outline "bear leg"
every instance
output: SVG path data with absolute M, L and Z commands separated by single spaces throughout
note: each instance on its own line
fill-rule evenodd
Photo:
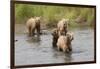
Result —
M 35 28 L 32 28 L 31 31 L 31 36 L 34 36 L 35 34 Z
M 29 26 L 28 29 L 28 35 L 31 36 L 31 26 Z

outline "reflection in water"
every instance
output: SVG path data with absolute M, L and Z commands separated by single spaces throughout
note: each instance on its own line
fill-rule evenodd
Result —
M 80 29 L 72 30 L 74 33 L 74 40 L 72 42 L 72 48 L 74 50 L 70 53 L 64 53 L 60 51 L 59 51 L 55 48 L 53 48 L 52 43 L 52 36 L 50 31 L 46 30 L 43 31 L 43 34 L 39 35 L 41 36 L 36 36 L 35 34 L 34 38 L 32 35 L 32 37 L 28 37 L 26 33 L 25 35 L 25 32 L 21 32 L 20 29 L 18 32 L 16 28 L 15 39 L 15 40 L 19 40 L 17 41 L 15 41 L 15 65 L 22 65 L 37 64 L 45 64 L 60 63 L 78 62 L 83 61 L 93 61 L 94 59 L 94 34 L 92 29 Z M 20 30 L 21 33 L 19 33 Z M 19 30 L 19 25 L 18 28 Z M 20 28 L 22 28 L 21 26 Z
M 40 42 L 41 38 L 40 40 L 40 35 L 34 35 L 36 36 L 27 37 L 28 40 L 26 41 L 29 43 L 35 43 L 36 41 L 36 43 Z
M 55 59 L 60 58 L 63 58 L 64 63 L 69 62 L 70 62 L 72 58 L 71 57 L 72 52 L 68 53 L 63 53 L 62 51 L 58 51 L 56 47 L 55 49 L 53 46 L 52 50 L 53 48 L 53 53 L 54 55 L 53 56 Z M 63 59 L 61 59 L 61 60 L 62 60 Z
M 73 53 L 68 53 L 66 54 L 65 55 L 65 59 L 64 57 L 65 63 L 67 62 L 70 62 L 72 59 L 71 54 Z

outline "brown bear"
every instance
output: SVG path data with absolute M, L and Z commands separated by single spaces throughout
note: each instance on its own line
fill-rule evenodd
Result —
M 35 17 L 33 18 L 32 16 L 31 18 L 27 20 L 26 24 L 29 35 L 30 36 L 34 35 L 35 33 L 36 30 L 38 35 L 39 33 L 40 35 L 40 27 L 41 17 Z
M 61 35 L 66 35 L 66 34 L 68 30 L 68 19 L 61 19 L 63 20 L 59 21 L 57 25 L 59 37 Z
M 71 43 L 74 38 L 74 34 L 75 33 L 71 32 L 68 31 L 66 35 L 67 37 L 67 44 L 70 52 L 71 50 L 72 52 L 72 48 Z
M 58 29 L 56 27 L 54 30 L 53 28 L 52 35 L 52 43 L 53 47 L 57 47 L 57 44 L 56 46 L 59 35 L 58 37 Z
M 57 43 L 57 46 L 58 50 L 62 50 L 64 52 L 68 52 L 72 51 L 71 42 L 73 39 L 73 33 L 69 32 L 65 35 L 63 35 L 59 36 Z

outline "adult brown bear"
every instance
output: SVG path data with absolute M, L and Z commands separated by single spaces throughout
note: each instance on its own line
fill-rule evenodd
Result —
M 33 18 L 32 16 L 31 18 L 27 20 L 26 24 L 29 36 L 31 36 L 35 34 L 35 30 L 39 36 L 40 32 L 40 29 L 41 17 L 35 17 Z
M 59 21 L 57 25 L 59 37 L 61 35 L 66 35 L 66 34 L 68 30 L 68 24 L 69 20 L 67 19 L 61 19 L 63 20 Z
M 59 36 L 57 43 L 57 46 L 58 50 L 62 50 L 64 52 L 68 52 L 72 51 L 72 48 L 71 43 L 73 39 L 73 33 L 71 32 L 69 32 L 65 35 L 63 35 Z

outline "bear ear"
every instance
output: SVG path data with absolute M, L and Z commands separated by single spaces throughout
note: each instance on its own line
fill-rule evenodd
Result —
M 42 19 L 42 16 L 37 17 L 40 19 Z
M 42 16 L 38 16 L 41 18 L 42 18 Z
M 36 18 L 36 16 L 33 17 Z
M 69 32 L 68 33 L 67 31 L 66 36 L 69 36 Z
M 38 17 L 39 20 L 43 20 L 43 17 L 41 16 Z
M 36 20 L 41 20 L 41 17 L 35 17 Z

